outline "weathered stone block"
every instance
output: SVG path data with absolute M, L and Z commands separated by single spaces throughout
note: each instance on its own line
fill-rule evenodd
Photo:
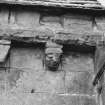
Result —
M 21 29 L 21 27 L 28 28 L 32 28 L 32 29 L 39 26 L 39 22 L 40 14 L 36 12 L 34 11 L 36 10 L 32 10 L 24 8 L 19 8 L 17 9 L 11 13 L 12 15 L 11 14 L 11 19 L 10 23 L 16 23 Z
M 97 27 L 99 30 L 104 32 L 105 30 L 105 17 L 103 16 L 99 16 L 101 17 L 95 17 L 95 22 L 96 20 Z
M 58 22 L 60 23 L 60 17 L 56 16 L 44 15 L 43 17 L 42 15 L 41 22 L 43 22 L 50 23 L 48 22 L 57 23 L 55 22 L 59 23 Z
M 23 99 L 23 96 L 21 99 L 21 95 L 20 97 L 12 94 L 7 94 L 3 93 L 5 94 L 0 95 L 0 104 L 3 105 L 25 105 L 22 99 Z
M 9 85 L 8 89 L 9 87 L 12 88 L 14 86 L 16 86 L 16 83 L 20 77 L 23 72 L 24 71 L 18 70 L 14 70 L 16 71 L 11 71 L 8 73 L 7 78 L 9 84 L 8 87 Z
M 0 63 L 4 63 L 9 52 L 11 42 L 9 41 L 4 40 L 0 40 Z
M 36 91 L 37 92 L 41 92 L 56 93 L 64 93 L 65 92 L 64 81 L 64 72 L 60 71 L 62 72 L 52 72 L 48 71 L 46 72 L 41 75 L 40 74 L 38 78 L 38 75 L 36 79 L 34 79 L 33 83 L 35 84 L 34 87 L 34 88 Z
M 20 97 L 21 101 L 20 99 L 21 104 L 18 105 L 65 105 L 64 101 L 59 95 L 46 93 L 33 93 L 35 94 L 27 93 L 23 94 L 25 95 L 18 93 L 20 94 L 15 95 L 18 96 L 14 99 L 17 100 L 19 100 Z M 5 99 L 8 103 L 9 101 L 10 100 L 11 100 L 11 104 L 13 102 L 14 98 L 13 99 Z M 2 99 L 1 102 L 4 102 L 4 99 Z M 22 103 L 23 101 L 24 103 L 25 104 Z
M 58 94 L 54 94 L 50 95 L 50 96 L 47 102 L 48 105 L 66 105 L 66 104 L 63 98 Z
M 82 96 L 80 99 L 80 104 L 83 105 L 97 105 L 95 98 L 96 97 L 86 97 Z
M 5 71 L 0 71 L 0 94 L 2 94 L 6 89 L 6 75 Z
M 11 65 L 9 66 L 17 68 L 22 68 L 28 70 L 30 69 L 35 70 L 42 70 L 43 68 L 43 63 L 42 65 L 43 59 L 43 49 L 36 47 L 38 48 L 34 48 L 28 47 L 29 48 L 22 47 L 24 48 L 15 47 L 17 48 L 12 48 L 10 57 L 11 63 Z
M 19 93 L 14 93 L 16 94 L 12 94 L 4 95 L 0 96 L 0 103 L 3 105 L 97 105 L 95 99 L 95 97 L 93 96 L 85 96 L 85 95 L 83 96 L 79 96 L 78 94 L 78 96 L 74 95 L 76 96 L 71 95 L 65 96 L 67 95 L 62 96 L 58 94 L 41 93 L 33 93 L 35 94 L 27 93 L 21 93 L 23 94 Z
M 64 15 L 64 27 L 65 29 L 70 31 L 71 32 L 80 34 L 78 33 L 83 34 L 85 35 L 85 33 L 92 32 L 92 23 L 91 18 L 92 17 L 83 15 L 75 14 L 66 14 L 68 15 Z
M 93 94 L 94 93 L 92 83 L 92 73 L 86 72 L 66 72 L 65 83 L 66 89 L 66 93 L 73 93 L 76 94 L 74 93 L 85 94 Z
M 55 30 L 60 29 L 62 28 L 62 20 L 60 16 L 55 16 L 51 15 L 53 16 L 47 15 L 48 16 L 45 15 L 43 16 L 42 16 L 40 20 L 40 24 L 44 26 L 45 27 L 47 27 L 53 30 L 57 29 Z
M 18 105 L 23 105 L 22 102 L 24 102 L 24 105 L 65 105 L 64 100 L 59 96 L 55 94 L 43 93 L 36 93 L 32 94 L 28 93 L 27 95 L 27 93 L 23 95 L 23 97 L 20 96 L 22 96 L 20 93 L 19 96 L 17 94 L 16 100 L 19 100 L 20 97 L 21 100 L 20 99 L 21 104 Z M 14 98 L 10 100 L 12 101 L 13 103 Z
M 0 45 L 0 63 L 5 61 L 6 58 L 9 51 L 10 47 L 9 45 Z
M 62 96 L 60 97 L 64 100 L 65 104 L 66 105 L 97 105 L 94 95 L 93 97 L 91 96 L 87 96 L 83 95 L 85 96 L 77 95 L 70 95 L 68 96 Z
M 66 71 L 85 71 L 94 72 L 94 66 L 93 59 L 91 55 L 92 54 L 86 54 L 73 52 L 69 52 L 64 55 L 64 59 L 63 63 L 64 61 L 63 69 Z
M 105 79 L 105 75 L 104 73 L 104 77 L 102 81 L 100 81 L 101 83 L 99 84 L 102 84 L 102 91 L 100 97 L 100 102 L 98 102 L 104 105 L 105 103 L 105 81 L 104 83 Z
M 9 12 L 8 8 L 4 7 L 1 6 L 0 9 L 0 25 L 7 25 L 8 23 Z
M 17 91 L 18 93 L 50 93 L 53 94 L 53 93 L 64 93 L 65 90 L 65 87 L 64 87 L 64 80 L 63 79 L 64 78 L 64 73 L 63 72 L 58 72 L 58 73 L 57 72 L 49 72 L 49 71 L 46 71 L 44 72 L 43 71 L 41 72 L 41 71 L 40 72 L 38 71 L 37 72 L 33 70 L 33 71 L 25 71 L 21 74 L 20 78 L 16 81 L 15 82 L 13 81 L 13 83 L 15 83 L 14 88 L 13 88 L 15 91 Z M 14 81 L 16 77 L 15 76 L 12 77 L 10 77 L 13 78 Z M 12 81 L 10 81 L 10 84 Z M 15 77 L 14 79 L 13 77 Z
M 62 96 L 55 94 L 41 93 L 37 93 L 33 94 L 27 93 L 29 94 L 25 94 L 23 95 L 24 97 L 19 96 L 15 98 L 15 100 L 19 100 L 20 97 L 21 101 L 20 99 L 21 105 L 23 101 L 24 103 L 24 105 L 35 105 L 33 104 L 38 105 L 97 105 L 95 99 L 95 97 L 83 96 L 71 96 L 73 95 L 66 96 Z M 13 97 L 13 99 L 9 99 L 6 101 L 9 102 L 9 100 L 11 100 L 12 103 L 14 99 Z

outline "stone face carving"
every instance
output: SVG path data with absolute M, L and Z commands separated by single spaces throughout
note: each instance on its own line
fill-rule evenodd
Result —
M 54 71 L 58 70 L 60 64 L 61 64 L 62 50 L 62 46 L 52 42 L 47 42 L 45 52 L 45 61 L 44 61 L 46 69 Z

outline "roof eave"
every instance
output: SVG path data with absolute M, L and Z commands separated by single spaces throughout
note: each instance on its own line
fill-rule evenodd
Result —
M 0 4 L 3 4 L 16 5 L 31 6 L 42 6 L 51 7 L 66 8 L 76 8 L 80 9 L 78 8 L 82 9 L 97 10 L 105 10 L 105 8 L 101 6 L 98 2 L 94 1 L 84 1 L 78 0 L 80 1 L 73 1 L 75 0 L 68 2 L 54 2 L 46 0 L 46 1 L 37 0 L 35 1 L 24 1 L 26 0 L 21 1 L 17 1 L 13 0 L 15 1 L 11 0 L 0 0 Z

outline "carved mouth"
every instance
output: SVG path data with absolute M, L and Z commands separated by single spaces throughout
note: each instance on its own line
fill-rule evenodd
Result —
M 51 62 L 47 62 L 47 64 L 46 64 L 49 69 L 52 70 L 57 70 L 59 66 L 59 62 L 49 61 Z

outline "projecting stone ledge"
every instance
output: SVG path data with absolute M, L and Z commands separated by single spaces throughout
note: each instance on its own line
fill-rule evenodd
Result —
M 10 47 L 11 42 L 6 40 L 0 40 L 0 63 L 3 63 L 5 60 L 8 54 Z
M 78 44 L 83 45 L 96 46 L 98 44 L 103 44 L 101 45 L 105 44 L 105 39 L 104 32 L 92 32 L 88 33 L 78 34 L 78 32 L 74 33 L 67 32 L 63 31 L 56 32 L 54 33 L 53 31 L 49 30 L 22 30 L 18 29 L 20 30 L 16 29 L 18 30 L 14 29 L 16 30 L 10 29 L 6 29 L 4 30 L 0 30 L 0 38 L 2 39 L 11 40 L 23 42 L 30 43 L 45 43 L 49 40 L 53 40 L 52 41 L 57 43 L 60 44 Z

